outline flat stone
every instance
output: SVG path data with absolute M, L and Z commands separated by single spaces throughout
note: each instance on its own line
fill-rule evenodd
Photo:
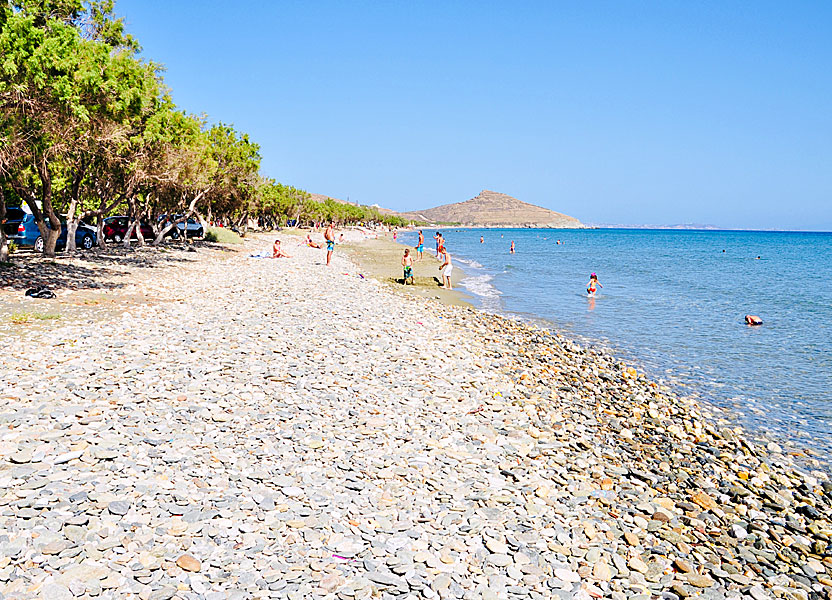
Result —
M 122 516 L 126 514 L 130 509 L 130 503 L 126 501 L 113 501 L 108 504 L 108 510 L 111 514 Z
M 176 561 L 177 566 L 181 568 L 186 571 L 195 572 L 199 572 L 201 569 L 201 564 L 199 560 L 188 554 L 182 554 Z

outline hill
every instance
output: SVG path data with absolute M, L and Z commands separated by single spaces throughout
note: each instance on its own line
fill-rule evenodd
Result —
M 493 227 L 584 228 L 583 224 L 573 217 L 521 201 L 508 195 L 484 189 L 477 197 L 466 201 L 408 213 L 401 213 L 401 217 L 434 223 L 457 223 L 468 226 Z

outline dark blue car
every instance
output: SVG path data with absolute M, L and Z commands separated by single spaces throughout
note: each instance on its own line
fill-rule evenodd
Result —
M 44 240 L 39 230 L 33 214 L 23 213 L 18 225 L 16 233 L 8 235 L 9 240 L 21 247 L 31 247 L 37 252 L 42 253 L 44 249 Z M 81 221 L 75 233 L 76 244 L 77 248 L 89 249 L 96 245 L 97 235 L 95 229 Z M 56 249 L 65 249 L 67 238 L 67 225 L 62 219 L 61 233 L 57 241 Z M 47 220 L 47 227 L 50 222 Z

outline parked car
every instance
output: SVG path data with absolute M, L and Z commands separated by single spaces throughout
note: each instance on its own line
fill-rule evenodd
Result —
M 6 209 L 6 215 L 2 223 L 3 228 L 7 237 L 13 236 L 17 234 L 19 225 L 23 220 L 26 214 L 22 208 L 8 207 Z
M 200 222 L 195 218 L 192 217 L 187 219 L 187 222 L 178 223 L 176 228 L 173 233 L 172 237 L 177 240 L 185 231 L 187 226 L 188 237 L 204 237 L 204 230 Z M 182 218 L 183 214 L 173 215 L 174 216 L 163 215 L 159 218 L 160 222 L 160 226 L 164 227 L 168 223 Z
M 9 240 L 14 241 L 19 247 L 32 247 L 37 252 L 43 252 L 45 243 L 33 215 L 27 212 L 23 214 L 23 218 L 18 224 L 17 231 L 12 235 L 8 236 Z M 77 248 L 89 249 L 96 245 L 97 237 L 95 228 L 81 221 L 76 231 L 75 237 Z M 63 249 L 66 245 L 68 229 L 65 220 L 61 218 L 61 232 L 56 244 L 56 249 Z M 46 225 L 49 226 L 49 220 Z
M 104 219 L 103 233 L 106 241 L 112 241 L 119 243 L 123 241 L 128 229 L 130 225 L 130 218 L 126 216 L 114 216 Z M 156 237 L 152 227 L 148 222 L 141 220 L 139 226 L 142 235 L 145 240 L 152 240 Z M 138 232 L 134 229 L 131 238 L 138 239 Z

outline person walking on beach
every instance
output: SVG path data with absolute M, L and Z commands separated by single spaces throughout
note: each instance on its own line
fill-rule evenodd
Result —
M 407 285 L 409 279 L 409 282 L 412 286 L 414 283 L 414 277 L 412 268 L 413 266 L 413 260 L 411 255 L 410 257 L 410 250 L 411 249 L 407 248 L 404 250 L 404 254 L 402 258 L 401 263 L 403 267 L 403 276 L 404 284 Z
M 324 236 L 326 243 L 326 248 L 327 252 L 326 257 L 326 265 L 330 266 L 331 259 L 334 249 L 335 245 L 334 228 L 334 222 L 330 222 L 326 230 L 325 231 Z
M 510 254 L 514 254 L 515 252 L 515 244 L 513 240 L 511 241 L 510 250 Z
M 421 261 L 423 257 L 424 245 L 424 236 L 422 230 L 419 230 L 418 237 L 418 243 L 416 249 L 418 256 L 417 261 Z
M 439 268 L 442 274 L 443 282 L 442 288 L 450 290 L 454 288 L 452 288 L 451 278 L 453 267 L 450 254 L 443 245 L 443 251 L 444 261 Z
M 603 287 L 598 281 L 596 273 L 592 273 L 590 276 L 590 279 L 587 285 L 587 293 L 589 297 L 595 297 L 597 287 Z

